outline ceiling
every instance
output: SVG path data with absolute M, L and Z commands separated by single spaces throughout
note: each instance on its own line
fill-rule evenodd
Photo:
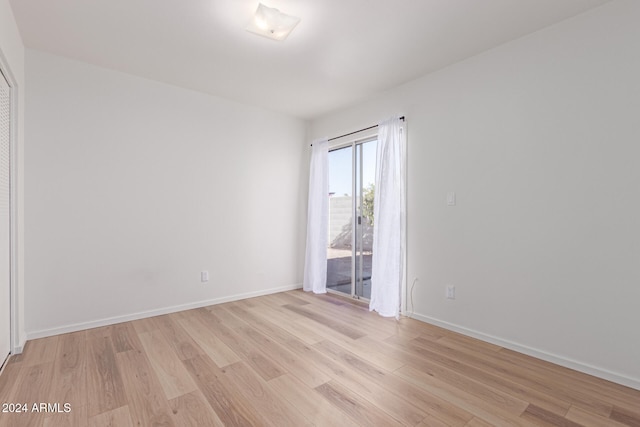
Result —
M 10 0 L 24 43 L 28 47 L 57 54 L 112 69 L 309 119 L 358 102 L 406 82 L 608 2 L 604 0 L 263 0 L 264 4 L 302 19 L 287 40 L 278 42 L 244 31 L 258 5 L 257 0 Z

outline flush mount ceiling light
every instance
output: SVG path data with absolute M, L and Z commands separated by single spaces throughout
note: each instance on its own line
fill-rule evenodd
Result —
M 260 2 L 253 20 L 246 28 L 250 32 L 279 41 L 284 40 L 300 21 L 300 18 L 285 14 L 274 8 L 270 8 L 265 6 Z

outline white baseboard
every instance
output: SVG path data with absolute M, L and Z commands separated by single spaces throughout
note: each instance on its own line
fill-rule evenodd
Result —
M 565 367 L 629 387 L 640 390 L 640 379 L 632 378 L 628 376 L 564 357 L 543 351 L 524 345 L 487 334 L 427 316 L 413 313 L 411 318 L 456 332 L 515 351 Z
M 245 293 L 185 304 L 173 306 L 135 313 L 107 318 L 86 322 L 72 324 L 54 328 L 32 331 L 27 333 L 27 340 L 31 340 L 51 336 L 99 327 L 166 314 L 197 308 L 229 302 L 250 298 L 303 288 L 301 284 L 298 284 Z M 15 354 L 22 353 L 22 346 L 19 351 Z

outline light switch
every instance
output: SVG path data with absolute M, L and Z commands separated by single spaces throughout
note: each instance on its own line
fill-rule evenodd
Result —
M 455 206 L 456 204 L 456 193 L 454 192 L 448 192 L 447 195 L 447 206 Z

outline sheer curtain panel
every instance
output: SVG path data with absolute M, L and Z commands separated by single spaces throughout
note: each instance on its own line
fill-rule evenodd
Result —
M 328 225 L 328 140 L 326 138 L 313 141 L 310 169 L 308 212 L 306 250 L 303 287 L 304 291 L 312 291 L 317 294 L 326 293 L 327 265 Z
M 381 316 L 399 318 L 399 311 L 401 286 L 404 274 L 406 230 L 405 221 L 405 163 L 405 135 L 400 118 L 396 117 L 379 124 L 375 182 L 373 246 L 370 311 L 377 311 Z

